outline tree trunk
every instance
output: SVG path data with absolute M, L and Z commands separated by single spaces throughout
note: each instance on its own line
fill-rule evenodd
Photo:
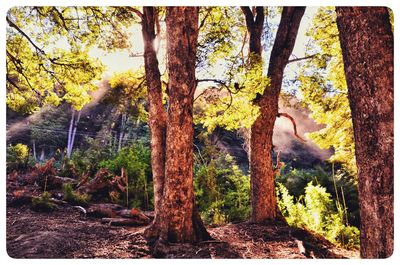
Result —
M 81 110 L 80 112 L 79 110 L 78 115 L 74 123 L 74 127 L 71 135 L 71 139 L 69 147 L 68 158 L 70 158 L 72 154 L 73 147 L 75 139 L 77 128 L 81 115 Z
M 344 63 L 354 130 L 356 158 L 358 173 L 358 182 L 361 224 L 361 258 L 388 258 L 393 252 L 394 214 L 393 210 L 394 154 L 394 93 L 393 34 L 387 8 L 375 7 L 337 7 L 337 22 Z
M 260 106 L 260 114 L 254 123 L 251 128 L 250 153 L 251 189 L 252 194 L 251 198 L 252 210 L 251 222 L 261 223 L 269 219 L 276 219 L 277 211 L 272 154 L 272 138 L 275 120 L 278 113 L 278 104 L 284 70 L 293 49 L 301 19 L 305 11 L 305 7 L 284 7 L 282 13 L 281 19 L 272 51 L 269 63 L 268 74 L 271 80 L 270 86 L 266 88 L 262 95 L 258 94 L 253 104 Z
M 121 116 L 121 123 L 119 135 L 118 145 L 117 152 L 119 152 L 121 150 L 122 144 L 123 139 L 126 125 L 127 119 L 127 114 L 125 113 L 124 112 Z
M 155 25 L 157 18 L 157 14 L 154 7 L 143 7 L 142 32 L 144 43 L 144 54 L 146 78 L 148 89 L 149 115 L 149 123 L 151 142 L 151 158 L 152 174 L 154 189 L 154 203 L 155 217 L 152 225 L 146 231 L 147 237 L 152 237 L 156 236 L 159 219 L 160 218 L 159 214 L 161 207 L 165 175 L 165 161 L 166 139 L 166 117 L 167 115 L 162 102 L 162 89 L 159 69 L 157 55 L 153 45 L 156 37 L 155 30 Z
M 246 24 L 247 30 L 249 34 L 249 46 L 250 58 L 252 59 L 252 63 L 256 63 L 261 62 L 262 48 L 261 42 L 261 38 L 263 30 L 264 20 L 264 7 L 255 7 L 255 14 L 251 11 L 249 7 L 245 6 L 246 7 L 241 7 L 243 13 L 244 13 L 246 20 Z M 256 56 L 254 57 L 251 56 Z
M 37 161 L 36 148 L 36 144 L 34 139 L 33 142 L 33 157 L 35 161 Z
M 72 136 L 73 127 L 74 123 L 75 111 L 72 107 L 72 113 L 70 121 L 69 129 L 68 133 L 67 148 L 67 158 L 70 158 L 70 156 L 69 152 Z
M 161 241 L 176 242 L 193 242 L 210 238 L 207 233 L 195 208 L 193 180 L 193 138 L 194 134 L 193 123 L 193 103 L 196 86 L 195 71 L 197 38 L 198 34 L 198 7 L 167 7 L 166 21 L 168 38 L 167 43 L 169 83 L 168 87 L 169 105 L 167 117 L 166 156 L 166 164 L 164 190 L 161 213 L 160 232 L 159 237 Z

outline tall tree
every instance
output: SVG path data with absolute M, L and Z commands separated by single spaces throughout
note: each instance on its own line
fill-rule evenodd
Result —
M 196 86 L 195 72 L 197 39 L 198 35 L 198 7 L 168 7 L 166 16 L 167 34 L 167 45 L 169 81 L 167 91 L 169 100 L 167 119 L 165 179 L 161 214 L 160 230 L 159 239 L 171 242 L 192 242 L 201 240 L 209 237 L 199 217 L 195 207 L 194 199 L 193 176 L 193 103 Z
M 263 93 L 256 96 L 253 103 L 259 107 L 259 115 L 251 127 L 250 152 L 251 187 L 252 197 L 252 221 L 259 223 L 267 220 L 276 218 L 277 209 L 274 179 L 274 172 L 272 160 L 272 148 L 273 150 L 272 138 L 275 120 L 278 115 L 278 104 L 284 70 L 294 47 L 295 42 L 300 22 L 306 7 L 284 7 L 282 13 L 280 22 L 273 47 L 271 53 L 267 75 L 270 79 L 270 85 L 266 87 Z M 248 18 L 251 14 L 245 11 L 247 26 L 258 18 L 252 20 Z
M 356 161 L 358 170 L 359 194 L 361 226 L 360 253 L 362 258 L 387 258 L 393 253 L 394 230 L 393 199 L 394 170 L 393 166 L 394 158 L 394 79 L 393 36 L 388 9 L 383 7 L 337 7 L 337 22 L 344 64 L 354 131 Z
M 161 77 L 158 65 L 158 61 L 156 51 L 154 47 L 154 42 L 156 38 L 155 26 L 157 19 L 157 10 L 153 7 L 143 7 L 142 22 L 142 32 L 144 43 L 144 53 L 146 80 L 148 89 L 149 119 L 148 123 L 150 128 L 151 136 L 151 156 L 152 172 L 154 187 L 154 199 L 155 217 L 153 225 L 145 232 L 149 235 L 156 233 L 156 228 L 160 219 L 159 212 L 160 214 L 163 193 L 165 174 L 165 161 L 167 118 L 167 114 L 164 108 L 162 98 L 162 92 Z
M 155 30 L 157 23 L 157 14 L 154 7 L 144 7 L 143 12 L 138 14 L 142 17 L 142 30 L 145 46 L 145 58 L 146 80 L 148 84 L 149 116 L 149 122 L 151 130 L 153 176 L 155 191 L 155 204 L 156 216 L 151 226 L 146 229 L 146 237 L 171 242 L 192 242 L 210 238 L 202 222 L 199 214 L 195 206 L 193 186 L 193 97 L 197 83 L 195 77 L 196 51 L 198 32 L 198 8 L 178 7 L 167 8 L 167 45 L 169 81 L 167 90 L 168 100 L 168 115 L 163 107 L 161 82 L 154 42 L 156 37 Z

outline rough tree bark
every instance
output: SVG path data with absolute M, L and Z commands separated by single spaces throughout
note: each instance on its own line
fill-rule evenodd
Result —
M 156 228 L 159 221 L 159 215 L 162 200 L 165 175 L 165 168 L 166 132 L 167 122 L 166 124 L 167 115 L 162 102 L 162 89 L 157 56 L 154 46 L 154 42 L 156 37 L 155 28 L 157 17 L 157 12 L 154 7 L 143 7 L 142 24 L 142 34 L 144 42 L 144 55 L 146 79 L 148 90 L 149 114 L 149 122 L 151 142 L 151 161 L 154 190 L 154 201 L 155 217 L 152 225 L 146 230 L 146 234 L 150 237 L 156 233 Z
M 277 207 L 275 191 L 274 174 L 272 156 L 272 139 L 275 120 L 278 114 L 278 104 L 282 81 L 283 77 L 283 73 L 294 46 L 300 22 L 306 7 L 284 7 L 271 55 L 269 63 L 268 74 L 271 80 L 270 86 L 266 88 L 263 94 L 258 94 L 253 103 L 260 107 L 260 114 L 254 123 L 251 128 L 250 153 L 251 188 L 252 222 L 261 223 L 269 219 L 275 219 L 277 214 Z
M 360 251 L 363 258 L 387 258 L 393 253 L 394 233 L 393 205 L 394 159 L 394 91 L 393 36 L 387 8 L 379 7 L 337 7 L 337 22 L 343 57 L 354 131 L 356 158 L 358 173 L 358 182 L 361 224 L 361 242 Z
M 210 238 L 197 213 L 194 201 L 193 172 L 193 138 L 194 134 L 193 123 L 193 103 L 196 86 L 195 71 L 197 38 L 198 34 L 198 7 L 167 7 L 166 21 L 167 29 L 167 44 L 169 83 L 167 92 L 169 97 L 169 102 L 167 118 L 166 153 L 166 167 L 159 236 L 162 241 L 173 242 L 193 242 Z

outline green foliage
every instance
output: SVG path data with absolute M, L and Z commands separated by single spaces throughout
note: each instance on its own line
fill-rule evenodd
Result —
M 341 205 L 346 204 L 349 223 L 356 226 L 359 226 L 359 213 L 358 194 L 357 185 L 353 177 L 340 169 L 332 176 L 332 171 L 328 168 L 323 168 L 322 166 L 318 166 L 313 169 L 288 169 L 282 170 L 282 174 L 276 178 L 276 182 L 285 186 L 295 198 L 300 198 L 304 197 L 307 186 L 311 181 L 326 188 L 327 192 L 334 198 L 334 205 Z M 345 201 L 343 201 L 343 197 L 345 197 Z
M 89 49 L 95 45 L 101 49 L 110 50 L 118 48 L 125 48 L 129 47 L 126 29 L 132 22 L 136 22 L 134 12 L 128 12 L 124 7 L 14 7 L 9 9 L 6 17 L 7 21 L 7 42 L 6 46 L 7 54 L 6 62 L 7 70 L 7 92 L 6 101 L 8 106 L 13 110 L 25 113 L 31 113 L 37 111 L 43 106 L 49 104 L 57 106 L 62 101 L 70 103 L 76 110 L 80 110 L 90 99 L 89 91 L 96 89 L 93 81 L 100 79 L 104 67 L 98 59 L 94 59 L 89 56 Z
M 194 179 L 196 202 L 198 205 L 203 219 L 206 223 L 220 225 L 229 222 L 245 221 L 250 215 L 250 180 L 248 176 L 243 175 L 231 156 L 217 151 L 214 146 L 206 146 L 201 154 L 196 155 L 196 159 L 194 175 Z
M 29 150 L 28 146 L 20 143 L 19 143 L 15 145 L 11 145 L 7 146 L 6 163 L 7 168 L 7 172 L 9 172 L 13 170 L 24 170 L 27 168 L 29 160 Z
M 63 186 L 64 200 L 74 205 L 78 205 L 83 206 L 87 205 L 90 200 L 90 195 L 86 194 L 81 194 L 78 192 L 74 191 L 73 187 L 71 183 L 64 183 Z
M 106 103 L 111 103 L 117 106 L 119 111 L 122 113 L 127 113 L 132 116 L 137 117 L 141 121 L 145 122 L 147 119 L 147 112 L 144 105 L 147 100 L 147 88 L 144 81 L 145 75 L 142 69 L 135 72 L 129 71 L 122 73 L 116 74 L 108 81 L 112 89 L 108 92 L 103 101 Z
M 305 195 L 297 198 L 289 194 L 288 189 L 282 184 L 278 182 L 276 190 L 278 199 L 278 206 L 281 212 L 286 219 L 289 225 L 300 227 L 305 227 L 322 235 L 330 241 L 341 245 L 348 248 L 359 248 L 359 231 L 356 227 L 347 225 L 345 221 L 343 207 L 334 207 L 334 203 L 329 193 L 319 184 L 315 185 L 310 181 L 305 188 Z
M 195 102 L 195 123 L 204 125 L 209 133 L 218 127 L 222 127 L 228 130 L 234 130 L 240 128 L 250 128 L 252 124 L 259 114 L 259 108 L 251 103 L 257 94 L 262 94 L 264 90 L 268 88 L 270 81 L 268 77 L 264 74 L 264 66 L 261 58 L 254 54 L 248 55 L 244 48 L 248 39 L 248 35 L 243 12 L 238 8 L 214 7 L 216 8 L 203 8 L 200 14 L 200 21 L 204 20 L 204 24 L 199 33 L 199 42 L 198 57 L 200 60 L 199 65 L 201 74 L 215 81 L 208 81 L 209 86 L 200 88 L 202 90 L 201 95 Z M 220 74 L 216 80 L 214 72 Z M 201 69 L 206 66 L 206 73 L 201 73 L 205 69 Z
M 300 82 L 300 89 L 302 96 L 302 101 L 311 111 L 311 116 L 317 123 L 325 125 L 323 129 L 306 135 L 322 148 L 327 149 L 333 147 L 335 151 L 334 155 L 330 159 L 331 162 L 340 162 L 352 176 L 356 176 L 355 150 L 351 117 L 351 112 L 347 96 L 347 88 L 341 51 L 334 7 L 321 7 L 315 16 L 312 25 L 307 31 L 307 35 L 311 37 L 311 41 L 307 47 L 307 54 L 315 54 L 315 56 L 304 65 L 298 78 Z
M 36 149 L 49 147 L 50 146 L 63 147 L 67 141 L 67 125 L 69 121 L 69 113 L 66 109 L 65 105 L 57 107 L 50 107 L 52 106 L 43 107 L 41 111 L 35 115 L 31 122 L 29 127 L 31 131 L 31 140 L 35 141 Z
M 197 60 L 198 58 L 197 67 L 200 68 L 205 68 L 212 67 L 222 58 L 231 57 L 239 51 L 237 40 L 242 38 L 246 31 L 246 27 L 239 18 L 242 16 L 241 11 L 238 7 L 223 7 L 219 6 L 217 7 L 202 7 L 199 12 L 200 30 L 198 39 Z
M 263 93 L 264 89 L 268 89 L 270 82 L 268 77 L 263 75 L 262 64 L 253 64 L 250 69 L 236 75 L 235 79 L 228 85 L 222 85 L 218 88 L 214 87 L 207 88 L 202 97 L 196 103 L 195 110 L 196 110 L 194 119 L 196 123 L 200 123 L 205 127 L 209 133 L 218 127 L 222 127 L 228 130 L 232 130 L 242 128 L 250 128 L 253 123 L 259 114 L 259 107 L 251 103 L 256 96 Z
M 134 207 L 138 207 L 144 209 L 150 209 L 154 206 L 152 204 L 153 198 L 153 187 L 151 179 L 150 149 L 142 144 L 136 144 L 122 148 L 116 156 L 110 159 L 102 161 L 97 165 L 101 168 L 106 168 L 116 175 L 120 175 L 123 167 L 125 168 L 128 179 L 128 184 L 129 204 Z
M 32 198 L 32 209 L 36 211 L 50 212 L 56 209 L 56 205 L 55 204 L 51 202 L 51 194 L 48 192 L 43 192 L 40 196 Z
M 80 176 L 84 174 L 88 174 L 93 177 L 100 168 L 99 164 L 101 161 L 110 159 L 115 155 L 115 151 L 113 147 L 95 139 L 86 136 L 85 140 L 87 147 L 75 150 L 70 159 L 65 156 L 61 162 L 61 172 L 66 175 L 69 174 Z

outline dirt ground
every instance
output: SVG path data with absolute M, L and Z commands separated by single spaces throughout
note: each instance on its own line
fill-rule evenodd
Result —
M 62 206 L 59 210 L 49 213 L 33 212 L 27 204 L 21 206 L 7 207 L 7 251 L 10 257 L 15 258 L 149 258 L 274 258 L 358 258 L 358 251 L 351 251 L 338 248 L 323 239 L 308 232 L 291 228 L 283 223 L 273 223 L 260 226 L 248 223 L 229 224 L 221 227 L 207 228 L 214 240 L 195 244 L 167 244 L 155 252 L 142 235 L 145 227 L 116 227 L 101 223 L 99 219 L 86 217 L 74 208 L 68 205 Z

